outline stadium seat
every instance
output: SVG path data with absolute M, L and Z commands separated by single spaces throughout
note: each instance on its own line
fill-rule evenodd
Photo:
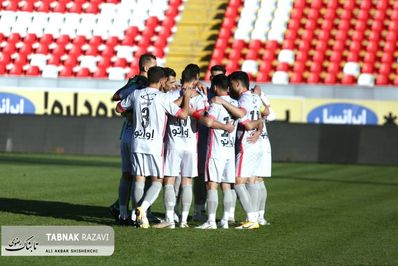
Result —
M 58 76 L 58 67 L 54 65 L 49 64 L 44 67 L 42 71 L 42 77 L 49 78 L 57 78 Z
M 120 44 L 129 45 L 141 53 L 151 50 L 158 56 L 160 61 L 165 57 L 165 50 L 173 33 L 172 30 L 184 4 L 181 0 L 124 1 L 116 0 L 63 0 L 57 1 L 47 0 L 39 1 L 27 0 L 25 1 L 3 1 L 3 9 L 11 11 L 19 11 L 4 13 L 0 17 L 1 38 L 7 38 L 7 43 L 0 47 L 0 52 L 6 54 L 21 53 L 16 62 L 21 63 L 30 54 L 38 54 L 45 55 L 48 59 L 47 64 L 60 66 L 59 77 L 69 77 L 74 75 L 72 69 L 86 64 L 87 60 L 79 61 L 75 60 L 80 56 L 94 56 L 107 57 L 102 62 L 105 69 L 98 70 L 89 65 L 89 75 L 87 76 L 85 70 L 74 72 L 80 77 L 90 77 L 92 72 L 94 77 L 108 78 L 107 68 L 111 66 L 108 59 L 117 54 L 115 47 Z M 13 75 L 33 75 L 32 71 L 19 71 L 19 67 L 11 67 L 10 69 Z M 116 64 L 129 66 L 120 59 Z M 132 54 L 125 59 L 132 60 Z M 46 65 L 40 64 L 40 70 Z M 16 48 L 16 44 L 22 42 Z
M 375 79 L 373 75 L 372 74 L 364 73 L 362 74 L 360 74 L 358 78 L 358 85 L 363 86 L 374 86 L 375 82 Z
M 375 80 L 374 84 L 393 84 L 395 77 L 388 78 L 388 73 L 394 72 L 397 67 L 391 68 L 398 51 L 396 46 L 398 27 L 398 4 L 394 4 L 396 9 L 389 9 L 390 5 L 388 1 L 340 1 L 336 0 L 324 1 L 317 1 L 297 0 L 293 1 L 269 1 L 263 10 L 263 1 L 253 1 L 249 5 L 248 1 L 229 3 L 221 29 L 224 39 L 218 38 L 217 45 L 225 51 L 224 62 L 233 69 L 241 68 L 246 59 L 253 59 L 263 61 L 258 63 L 259 72 L 255 80 L 266 80 L 267 73 L 273 73 L 277 78 L 279 74 L 274 74 L 279 70 L 286 70 L 286 66 L 278 62 L 283 62 L 293 65 L 289 68 L 290 82 L 304 82 L 334 84 L 356 84 L 356 76 L 360 84 L 373 84 L 363 79 L 370 76 L 360 74 L 371 74 Z M 214 51 L 213 55 L 217 62 L 222 61 L 220 51 Z M 235 27 L 239 30 L 234 35 L 227 36 L 226 31 Z M 285 50 L 292 51 L 288 60 Z M 257 50 L 260 43 L 264 50 Z M 243 50 L 243 56 L 235 50 Z M 251 43 L 256 40 L 255 46 Z M 374 20 L 370 24 L 369 19 Z

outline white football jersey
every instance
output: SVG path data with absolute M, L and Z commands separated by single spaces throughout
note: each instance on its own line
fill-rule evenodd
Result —
M 165 93 L 159 91 L 158 89 L 148 87 L 141 90 L 136 90 L 121 102 L 121 106 L 126 109 L 134 109 L 133 120 L 132 148 L 132 152 L 156 155 L 163 155 L 163 140 L 167 123 L 167 114 L 174 116 L 178 116 L 178 114 L 181 110 L 179 106 L 174 103 L 172 97 L 167 97 Z
M 236 126 L 234 131 L 230 133 L 226 131 L 219 129 L 210 129 L 208 140 L 208 151 L 207 158 L 216 158 L 235 159 L 235 146 L 236 130 Z M 229 112 L 220 104 L 212 103 L 209 108 L 208 112 L 208 116 L 213 118 L 219 122 L 226 124 L 233 120 Z M 221 96 L 221 98 L 225 100 L 229 103 L 237 107 L 238 107 L 238 102 L 229 96 Z
M 198 131 L 198 123 L 196 119 L 190 116 L 186 119 L 180 119 L 174 116 L 169 117 L 167 133 L 167 149 L 187 150 L 192 151 L 197 151 Z M 204 111 L 207 107 L 208 103 L 206 98 L 200 95 L 198 95 L 190 99 L 190 108 L 196 111 L 194 113 L 199 113 Z M 176 93 L 175 95 L 180 95 Z
M 246 110 L 246 114 L 244 117 L 240 118 L 238 128 L 238 139 L 242 144 L 246 144 L 247 142 L 247 137 L 248 137 L 254 132 L 254 128 L 253 130 L 245 130 L 245 129 L 243 125 L 248 122 L 254 120 L 258 120 L 260 117 L 260 109 L 262 105 L 262 102 L 259 96 L 255 94 L 251 93 L 251 91 L 247 91 L 243 93 L 242 93 L 239 99 L 238 100 L 239 107 L 244 109 Z
M 268 137 L 267 129 L 266 127 L 267 121 L 267 117 L 263 117 L 263 128 L 261 136 L 263 139 Z M 261 92 L 260 98 L 263 104 L 269 108 L 270 108 L 270 102 L 269 100 L 263 92 Z

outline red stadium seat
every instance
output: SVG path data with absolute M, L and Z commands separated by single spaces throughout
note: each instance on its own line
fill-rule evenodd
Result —
M 291 77 L 290 78 L 290 83 L 294 84 L 298 84 L 303 83 L 303 78 L 301 73 L 292 73 Z
M 28 70 L 26 71 L 25 75 L 30 76 L 38 76 L 40 75 L 40 71 L 38 67 L 36 66 L 30 66 Z
M 362 67 L 362 68 L 361 72 L 364 73 L 374 73 L 374 64 L 372 63 L 364 63 Z
M 270 81 L 270 77 L 268 73 L 259 72 L 257 75 L 256 80 L 258 82 L 268 82 Z
M 56 43 L 61 45 L 65 45 L 70 42 L 70 38 L 69 35 L 61 35 L 57 38 Z
M 28 43 L 23 43 L 21 48 L 19 50 L 19 52 L 18 50 L 19 55 L 23 55 L 26 56 L 31 53 L 32 53 L 32 44 Z
M 330 62 L 327 69 L 328 73 L 333 74 L 335 74 L 341 71 L 340 63 L 336 62 Z
M 379 72 L 379 73 L 386 76 L 390 73 L 391 73 L 391 69 L 392 69 L 391 63 L 383 63 L 380 65 Z
M 342 84 L 349 85 L 355 84 L 356 80 L 354 76 L 350 75 L 346 75 L 344 76 L 343 76 L 342 80 Z
M 14 64 L 13 66 L 12 64 L 12 68 L 9 70 L 8 74 L 12 76 L 18 76 L 22 75 L 23 72 L 22 65 L 18 65 Z
M 11 33 L 7 40 L 7 42 L 15 44 L 16 43 L 20 41 L 21 40 L 21 36 L 17 33 Z
M 89 69 L 87 68 L 81 68 L 76 74 L 77 77 L 86 78 L 84 77 L 89 77 L 90 75 Z
M 56 55 L 51 55 L 47 62 L 48 65 L 60 65 L 60 56 Z
M 73 76 L 73 72 L 71 67 L 64 66 L 63 70 L 62 68 L 58 75 L 61 77 L 69 77 Z
M 331 73 L 327 73 L 325 76 L 324 81 L 324 83 L 329 85 L 336 84 L 337 82 L 337 78 L 336 74 Z
M 376 84 L 379 85 L 388 85 L 389 81 L 388 77 L 384 75 L 378 75 L 376 79 Z
M 316 84 L 320 82 L 320 78 L 319 73 L 310 73 L 307 79 L 307 82 L 310 84 Z
M 303 62 L 296 61 L 293 66 L 293 70 L 294 72 L 299 74 L 302 75 L 302 72 L 303 74 L 306 68 L 305 63 Z

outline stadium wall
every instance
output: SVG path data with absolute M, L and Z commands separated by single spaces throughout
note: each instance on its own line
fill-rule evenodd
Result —
M 348 163 L 398 165 L 398 126 L 369 126 L 302 124 L 296 123 L 274 122 L 268 124 L 268 129 L 270 136 L 272 148 L 273 161 L 294 162 Z M 89 117 L 41 116 L 11 115 L 0 115 L 0 152 L 66 153 L 71 154 L 119 155 L 119 135 L 122 122 L 122 118 Z

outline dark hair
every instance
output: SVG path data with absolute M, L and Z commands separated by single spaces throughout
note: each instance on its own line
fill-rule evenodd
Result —
M 187 82 L 190 82 L 196 80 L 197 76 L 197 73 L 191 69 L 187 69 L 187 68 L 183 70 L 181 78 L 181 84 L 183 84 Z
M 232 80 L 237 81 L 238 81 L 244 86 L 248 89 L 250 85 L 249 82 L 249 78 L 247 73 L 243 71 L 236 71 L 232 73 L 228 76 L 230 83 Z
M 164 67 L 165 76 L 167 77 L 167 78 L 171 76 L 176 77 L 176 71 L 175 73 L 174 69 L 168 67 Z
M 210 72 L 219 71 L 221 71 L 224 75 L 226 72 L 226 70 L 224 66 L 220 65 L 214 65 L 210 68 Z
M 139 70 L 141 71 L 145 71 L 145 65 L 152 60 L 156 60 L 156 58 L 153 54 L 149 53 L 144 53 L 146 54 L 141 55 L 139 59 Z
M 218 86 L 217 87 L 222 89 L 222 90 L 226 91 L 228 90 L 229 82 L 228 77 L 226 75 L 222 74 L 219 74 L 214 76 L 211 82 L 211 85 L 214 89 L 214 86 Z
M 158 83 L 161 79 L 165 77 L 165 73 L 163 68 L 158 66 L 154 66 L 150 68 L 149 67 L 148 74 L 148 80 L 149 84 L 151 84 Z
M 200 73 L 200 67 L 198 65 L 194 64 L 188 64 L 185 68 L 184 70 L 189 70 L 196 74 L 198 76 Z

